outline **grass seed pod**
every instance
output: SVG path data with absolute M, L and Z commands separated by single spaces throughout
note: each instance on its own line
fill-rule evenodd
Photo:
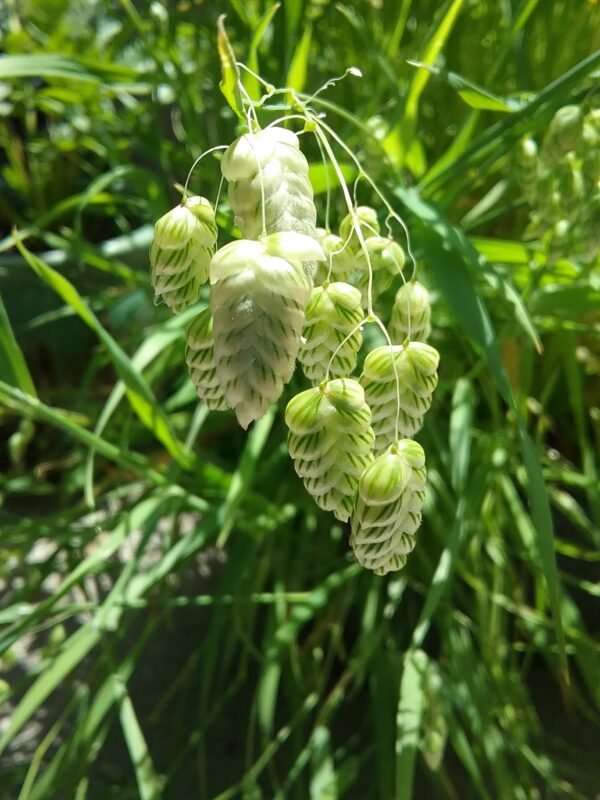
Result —
M 422 427 L 424 416 L 431 406 L 433 392 L 437 386 L 439 357 L 438 350 L 423 342 L 410 342 L 406 346 L 400 345 L 390 347 L 386 345 L 375 348 L 366 356 L 360 381 L 365 391 L 365 398 L 372 412 L 372 425 L 376 438 L 375 453 L 381 453 L 394 439 L 399 396 L 398 434 L 411 437 Z M 397 384 L 394 369 L 394 363 L 398 377 Z
M 211 305 L 214 321 L 214 351 L 218 377 L 228 404 L 234 409 L 240 425 L 244 428 L 264 414 L 270 404 L 279 398 L 284 385 L 291 377 L 300 345 L 305 306 L 309 299 L 311 287 L 302 267 L 304 260 L 319 260 L 325 257 L 316 240 L 302 234 L 282 233 L 266 237 L 261 242 L 246 240 L 234 241 L 217 251 L 210 263 Z
M 408 338 L 418 341 L 426 341 L 431 331 L 430 319 L 431 313 L 429 294 L 426 288 L 418 282 L 413 280 L 401 286 L 395 296 L 389 329 L 390 337 L 394 343 L 401 344 Z
M 349 213 L 342 219 L 339 229 L 339 234 L 343 242 L 347 244 L 352 251 L 357 252 L 361 248 L 361 244 L 356 232 L 356 225 L 358 225 L 362 233 L 363 239 L 380 234 L 380 228 L 375 210 L 368 206 L 359 206 L 354 209 L 354 214 L 356 218 L 356 224 L 353 218 L 353 215 Z
M 312 186 L 309 179 L 308 162 L 300 149 L 297 135 L 291 131 L 274 126 L 257 132 L 243 135 L 233 143 L 224 154 L 221 164 L 222 175 L 228 180 L 228 194 L 236 222 L 246 239 L 257 239 L 263 232 L 263 218 L 266 234 L 288 231 L 298 232 L 312 237 L 316 237 L 316 209 L 314 203 Z M 315 262 L 308 262 L 303 266 L 312 279 L 316 266 Z
M 213 321 L 210 309 L 206 308 L 198 314 L 187 329 L 186 336 L 185 358 L 191 378 L 200 399 L 204 401 L 210 410 L 226 410 L 228 406 L 217 375 L 214 353 L 213 326 Z
M 344 282 L 335 282 L 314 288 L 305 311 L 305 321 L 302 333 L 303 343 L 298 356 L 305 374 L 312 382 L 320 382 L 325 378 L 328 365 L 334 352 L 339 349 L 331 364 L 329 375 L 333 378 L 350 376 L 356 365 L 357 354 L 362 342 L 362 332 L 354 329 L 364 319 L 360 291 L 354 287 Z M 353 330 L 352 335 L 344 342 Z
M 415 546 L 415 535 L 421 523 L 426 481 L 425 455 L 421 446 L 413 440 L 405 439 L 393 444 L 367 467 L 360 479 L 355 509 L 352 515 L 350 544 L 359 563 L 379 575 L 403 568 L 408 556 Z
M 556 112 L 549 125 L 545 135 L 541 151 L 542 160 L 546 166 L 551 167 L 555 166 L 567 152 L 576 149 L 583 130 L 583 113 L 578 105 L 569 105 L 561 108 Z
M 377 235 L 366 238 L 365 244 L 372 270 L 372 299 L 374 300 L 390 287 L 395 277 L 401 274 L 405 263 L 405 255 L 402 247 L 391 238 Z M 366 252 L 361 247 L 356 256 L 356 261 L 360 271 L 355 283 L 361 291 L 363 305 L 367 305 L 368 295 L 369 273 Z
M 285 420 L 289 429 L 288 440 L 288 449 L 297 473 L 303 480 L 306 489 L 321 509 L 333 512 L 338 519 L 346 521 L 352 513 L 357 486 L 361 475 L 372 459 L 373 432 L 370 426 L 371 412 L 365 401 L 364 392 L 359 383 L 350 379 L 336 379 L 298 394 L 288 403 L 285 414 Z
M 315 277 L 315 282 L 318 286 L 326 280 L 328 275 L 330 280 L 347 282 L 351 274 L 356 268 L 356 256 L 349 246 L 345 245 L 341 237 L 322 228 L 316 228 L 317 239 L 321 245 L 327 259 L 319 264 Z
M 525 198 L 530 205 L 535 204 L 538 186 L 538 148 L 536 142 L 530 138 L 522 138 L 519 143 L 517 153 L 517 166 L 519 181 Z
M 209 201 L 202 197 L 195 196 L 187 198 L 184 202 L 162 216 L 155 224 L 153 240 L 150 251 L 151 273 L 151 282 L 157 298 L 162 298 L 167 306 L 175 313 L 179 313 L 197 301 L 200 288 L 208 279 L 208 271 L 210 260 L 215 249 L 217 238 L 217 230 L 214 211 Z

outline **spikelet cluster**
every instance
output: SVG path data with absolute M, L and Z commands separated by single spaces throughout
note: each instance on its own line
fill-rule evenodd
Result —
M 593 110 L 585 114 L 579 106 L 569 105 L 558 110 L 552 119 L 539 146 L 532 138 L 526 138 L 519 143 L 516 160 L 520 186 L 530 207 L 530 224 L 524 236 L 540 238 L 551 262 L 568 255 L 575 255 L 585 261 L 593 262 L 597 258 L 600 247 L 600 219 L 598 213 L 600 202 L 600 110 Z
M 360 564 L 380 575 L 402 567 L 414 545 L 424 496 L 425 472 L 423 449 L 410 438 L 421 428 L 437 382 L 438 352 L 425 341 L 430 333 L 431 311 L 428 292 L 421 284 L 404 278 L 405 254 L 401 245 L 381 231 L 377 212 L 369 206 L 357 206 L 344 217 L 336 231 L 316 227 L 316 214 L 307 161 L 300 149 L 298 136 L 286 129 L 274 126 L 242 135 L 227 148 L 220 164 L 235 222 L 244 237 L 216 249 L 217 233 L 214 210 L 204 198 L 189 197 L 157 222 L 150 257 L 154 290 L 176 314 L 198 300 L 201 284 L 209 282 L 209 305 L 196 315 L 186 331 L 185 360 L 197 394 L 210 410 L 232 410 L 243 429 L 262 417 L 292 377 L 297 360 L 312 387 L 293 396 L 285 410 L 289 450 L 296 471 L 318 506 L 351 526 L 350 543 Z M 385 332 L 384 321 L 374 313 L 374 302 L 385 309 L 385 292 L 395 291 L 386 345 L 367 347 L 360 377 L 355 377 L 365 324 L 375 322 Z
M 396 427 L 401 436 L 411 437 L 422 427 L 424 416 L 431 406 L 433 392 L 437 386 L 439 357 L 438 350 L 423 342 L 411 342 L 406 345 L 380 346 L 371 351 L 366 357 L 360 382 L 365 391 L 365 396 L 372 412 L 372 425 L 376 436 L 375 453 L 381 452 L 393 442 Z
M 216 364 L 214 356 L 213 321 L 210 309 L 206 308 L 197 315 L 187 330 L 186 337 L 185 360 L 193 383 L 200 399 L 204 401 L 210 410 L 226 410 L 228 406 L 216 370 Z
M 372 458 L 373 432 L 370 426 L 371 412 L 365 401 L 364 392 L 360 384 L 350 379 L 335 379 L 296 395 L 288 404 L 285 414 L 286 423 L 289 429 L 288 450 L 294 462 L 295 470 L 302 479 L 307 490 L 320 508 L 334 513 L 337 518 L 343 521 L 347 520 L 353 512 L 355 496 L 360 478 Z
M 161 217 L 155 224 L 153 240 L 150 251 L 151 273 L 151 283 L 157 299 L 162 299 L 174 313 L 179 313 L 198 300 L 200 287 L 207 281 L 209 264 L 217 242 L 217 230 L 214 211 L 209 201 L 202 197 L 189 197 L 176 207 Z
M 394 443 L 367 467 L 360 479 L 355 509 L 352 518 L 350 543 L 359 563 L 379 575 L 402 568 L 415 545 L 415 535 L 421 523 L 421 512 L 425 494 L 426 477 L 425 456 L 422 447 L 414 440 L 404 439 Z
M 330 362 L 329 375 L 333 378 L 351 375 L 356 366 L 357 356 L 362 340 L 362 334 L 359 327 L 365 316 L 361 304 L 361 294 L 358 289 L 345 282 L 335 282 L 314 288 L 305 311 L 305 320 L 303 330 L 303 342 L 299 356 L 305 375 L 313 382 L 321 382 L 326 376 Z

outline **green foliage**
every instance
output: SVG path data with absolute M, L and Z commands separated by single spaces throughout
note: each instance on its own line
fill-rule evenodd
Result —
M 0 798 L 278 798 L 477 798 L 527 800 L 543 797 L 589 800 L 600 784 L 595 748 L 600 713 L 597 568 L 600 543 L 600 269 L 597 246 L 574 236 L 557 255 L 529 220 L 531 181 L 520 182 L 515 164 L 522 139 L 537 141 L 539 158 L 558 109 L 577 106 L 588 123 L 574 163 L 558 136 L 557 181 L 567 199 L 577 190 L 572 173 L 595 168 L 591 124 L 597 117 L 600 5 L 587 1 L 533 0 L 503 3 L 414 0 L 196 3 L 11 0 L 0 18 L 0 314 L 0 718 Z M 415 255 L 424 326 L 431 320 L 430 345 L 440 352 L 439 383 L 418 438 L 427 459 L 427 484 L 417 544 L 402 572 L 382 577 L 364 571 L 349 552 L 350 525 L 315 507 L 286 453 L 285 405 L 307 385 L 297 370 L 280 401 L 244 434 L 230 412 L 211 413 L 199 400 L 183 363 L 187 340 L 191 374 L 210 383 L 213 367 L 207 290 L 178 318 L 152 302 L 149 259 L 153 222 L 182 199 L 176 188 L 200 154 L 241 134 L 240 76 L 251 99 L 267 93 L 260 115 L 271 122 L 288 112 L 293 88 L 342 142 L 332 139 L 340 170 L 324 165 L 317 136 L 300 137 L 320 214 L 336 232 L 348 211 L 340 179 L 348 181 L 356 205 L 382 207 L 369 179 L 375 179 L 407 227 L 379 216 L 364 235 L 393 236 L 406 255 L 406 281 Z M 207 155 L 193 172 L 188 189 L 209 199 L 227 239 L 235 238 L 216 155 Z M 343 282 L 349 277 L 332 233 L 318 274 Z M 403 331 L 406 321 L 394 311 L 395 288 L 383 286 L 376 311 Z M 358 358 L 384 344 L 375 325 L 366 325 Z M 226 10 L 229 41 L 217 35 L 217 17 Z M 353 65 L 365 76 L 353 74 L 314 91 Z M 262 76 L 266 85 L 235 64 L 236 57 Z

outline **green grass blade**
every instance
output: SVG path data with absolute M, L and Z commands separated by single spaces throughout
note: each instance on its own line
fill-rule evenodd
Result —
M 36 389 L 23 354 L 15 337 L 0 293 L 0 380 L 23 391 L 32 396 L 36 397 Z
M 396 757 L 396 788 L 394 796 L 396 800 L 412 800 L 415 763 L 420 739 L 424 701 L 424 676 L 427 665 L 427 655 L 421 650 L 409 650 L 406 655 L 400 687 L 400 694 L 397 714 L 395 751 Z

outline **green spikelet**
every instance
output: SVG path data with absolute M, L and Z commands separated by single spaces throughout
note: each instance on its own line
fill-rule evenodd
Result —
M 551 121 L 544 138 L 541 153 L 542 160 L 546 166 L 551 167 L 557 164 L 566 153 L 576 149 L 583 129 L 583 115 L 578 105 L 567 105 L 558 110 Z
M 417 341 L 426 341 L 431 331 L 430 319 L 431 315 L 431 309 L 428 291 L 424 286 L 416 281 L 410 281 L 400 287 L 395 297 L 391 318 L 389 330 L 392 341 L 399 344 L 403 343 L 407 338 Z
M 356 381 L 349 379 L 336 379 L 296 395 L 288 404 L 285 414 L 285 420 L 289 429 L 288 447 L 296 472 L 303 480 L 306 489 L 321 509 L 334 512 L 337 518 L 343 521 L 347 520 L 352 512 L 356 491 L 360 476 L 372 459 L 373 432 L 370 426 L 371 413 L 365 401 L 363 389 Z
M 317 285 L 321 284 L 326 280 L 328 275 L 330 280 L 334 280 L 346 282 L 356 267 L 356 258 L 349 246 L 345 245 L 342 238 L 322 228 L 316 228 L 317 239 L 321 245 L 327 259 L 318 265 L 315 281 Z
M 200 288 L 208 279 L 209 264 L 216 245 L 217 233 L 214 211 L 209 201 L 202 197 L 193 196 L 161 217 L 155 224 L 153 242 L 150 250 L 151 274 L 151 282 L 157 298 L 162 298 L 171 311 L 178 313 L 197 301 Z
M 422 426 L 425 413 L 429 410 L 432 400 L 432 395 L 438 381 L 437 370 L 439 362 L 439 354 L 436 349 L 422 342 L 411 342 L 407 345 L 385 346 L 377 347 L 369 353 L 365 360 L 360 381 L 365 390 L 365 398 L 372 412 L 372 425 L 376 437 L 375 448 L 376 453 L 383 451 L 395 438 L 398 390 L 400 403 L 398 422 L 398 432 L 404 436 L 413 436 Z M 398 377 L 398 385 L 394 371 L 394 362 Z
M 210 410 L 226 410 L 228 406 L 216 372 L 216 365 L 214 356 L 213 321 L 210 309 L 206 308 L 197 315 L 187 330 L 186 339 L 185 358 L 191 378 L 200 399 L 204 401 Z
M 538 148 L 536 142 L 530 138 L 525 138 L 520 140 L 517 153 L 517 161 L 519 181 L 525 198 L 531 206 L 535 203 L 537 195 L 538 177 Z
M 224 154 L 221 164 L 222 173 L 229 183 L 228 195 L 234 214 L 236 223 L 246 239 L 257 239 L 263 231 L 263 196 L 261 181 L 264 192 L 264 220 L 267 234 L 288 231 L 295 231 L 312 237 L 316 237 L 316 210 L 313 198 L 313 190 L 308 175 L 308 164 L 299 147 L 298 137 L 291 131 L 276 126 L 254 133 L 245 134 L 234 142 Z M 313 276 L 316 264 L 312 263 L 304 266 Z
M 376 299 L 391 285 L 393 280 L 401 273 L 405 262 L 405 255 L 402 247 L 390 238 L 379 236 L 372 236 L 365 239 L 365 244 L 372 270 L 372 299 Z M 361 248 L 357 253 L 356 259 L 360 272 L 356 284 L 361 291 L 363 305 L 367 306 L 369 274 L 366 252 Z
M 302 331 L 304 342 L 300 350 L 299 357 L 305 375 L 313 382 L 320 382 L 325 378 L 328 364 L 335 350 L 341 345 L 332 363 L 329 374 L 333 378 L 349 376 L 356 366 L 357 354 L 362 342 L 362 333 L 354 328 L 364 319 L 360 291 L 347 283 L 336 282 L 314 288 L 305 312 L 305 323 Z M 343 340 L 352 333 L 349 339 Z
M 357 224 L 360 228 L 364 239 L 379 234 L 380 230 L 376 212 L 373 208 L 366 206 L 360 206 L 355 209 L 355 213 L 357 220 Z M 342 240 L 353 251 L 357 253 L 361 246 L 360 241 L 356 233 L 355 223 L 352 214 L 348 213 L 343 219 L 340 224 L 339 233 Z
M 214 350 L 218 377 L 228 404 L 234 409 L 240 425 L 244 428 L 264 414 L 270 404 L 276 400 L 292 374 L 301 339 L 304 311 L 310 295 L 310 284 L 302 268 L 303 260 L 323 260 L 323 252 L 315 240 L 301 234 L 288 232 L 269 236 L 260 241 L 236 240 L 217 251 L 210 264 L 211 305 L 214 321 Z
M 415 535 L 421 523 L 426 481 L 425 456 L 422 448 L 416 441 L 405 439 L 393 444 L 367 467 L 360 480 L 355 510 L 352 515 L 350 544 L 359 563 L 379 575 L 403 568 L 408 556 L 415 546 Z

